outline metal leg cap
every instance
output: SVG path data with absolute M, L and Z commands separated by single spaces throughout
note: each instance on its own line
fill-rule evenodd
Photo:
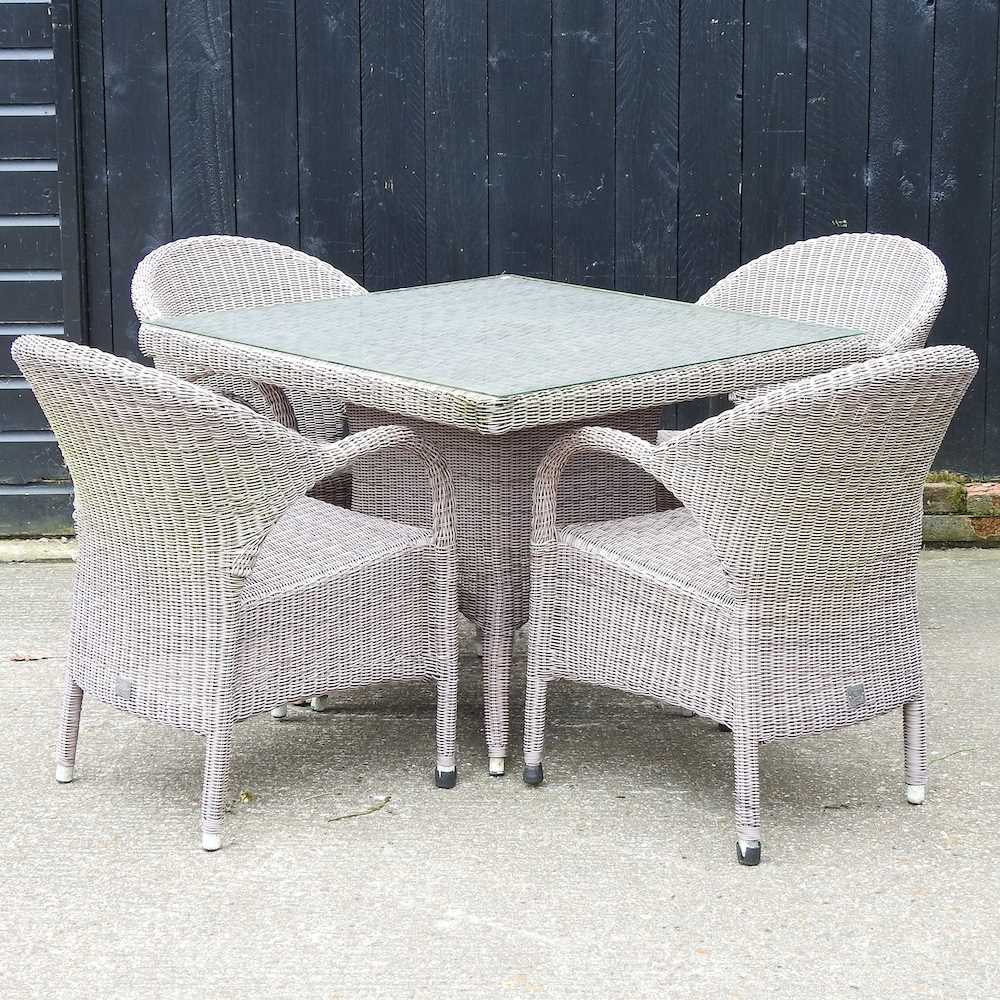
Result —
M 435 784 L 437 788 L 448 789 L 455 787 L 457 780 L 457 769 L 443 770 L 435 768 Z
M 319 696 L 315 696 L 311 699 L 310 704 L 312 711 L 317 712 L 322 712 L 326 710 L 328 706 L 328 698 L 324 695 Z
M 530 786 L 536 786 L 541 784 L 544 779 L 543 765 L 541 763 L 534 765 L 525 765 L 523 772 L 523 779 L 524 783 Z
M 924 803 L 926 795 L 926 785 L 922 785 L 906 784 L 906 798 L 908 803 L 915 805 L 919 805 Z
M 59 783 L 69 783 L 73 781 L 75 769 L 73 765 L 68 765 L 56 763 L 56 781 Z
M 760 841 L 752 840 L 737 840 L 737 856 L 740 864 L 746 866 L 756 866 L 760 864 L 761 854 L 761 846 Z
M 213 852 L 219 850 L 221 846 L 221 834 L 217 832 L 206 832 L 202 831 L 201 842 L 202 849 L 208 852 Z
M 489 774 L 496 777 L 503 776 L 505 772 L 505 758 L 501 756 L 491 756 L 489 759 Z
M 272 709 L 270 714 L 272 718 L 278 720 L 285 719 L 288 714 L 288 708 L 287 704 L 283 704 Z

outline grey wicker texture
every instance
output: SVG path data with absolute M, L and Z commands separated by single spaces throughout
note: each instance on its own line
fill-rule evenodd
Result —
M 924 347 L 947 293 L 947 277 L 943 264 L 934 253 L 917 242 L 895 235 L 852 233 L 819 237 L 791 244 L 766 254 L 733 271 L 702 295 L 697 304 L 764 316 L 847 327 L 868 333 L 867 343 L 870 357 Z M 735 402 L 750 398 L 761 389 L 732 393 Z
M 906 784 L 910 801 L 921 801 L 927 780 L 927 749 L 916 584 L 922 483 L 953 413 L 979 366 L 966 348 L 938 347 L 890 355 L 780 387 L 655 445 L 613 429 L 585 428 L 556 441 L 539 468 L 535 486 L 532 537 L 531 612 L 525 724 L 525 780 L 541 781 L 547 683 L 561 677 L 661 699 L 715 720 L 733 730 L 736 818 L 741 861 L 756 863 L 760 848 L 759 744 L 819 732 L 903 707 Z M 558 486 L 567 463 L 583 452 L 618 456 L 646 471 L 685 506 L 632 518 L 558 527 Z
M 365 296 L 161 317 L 160 324 L 180 331 L 443 387 L 497 400 L 658 371 L 856 336 L 852 329 L 700 307 L 696 304 L 512 275 L 490 277 L 384 291 Z
M 865 332 L 773 320 L 776 336 L 767 323 L 719 310 L 706 322 L 706 310 L 680 303 L 665 303 L 664 319 L 684 317 L 706 335 L 697 351 L 681 330 L 684 350 L 673 353 L 666 325 L 653 352 L 660 360 L 653 363 L 647 353 L 634 356 L 634 371 L 624 367 L 603 326 L 578 322 L 575 372 L 585 380 L 563 385 L 555 378 L 549 388 L 497 394 L 485 390 L 488 382 L 481 376 L 465 386 L 453 384 L 454 365 L 439 365 L 440 382 L 424 369 L 419 378 L 404 373 L 408 353 L 401 350 L 399 370 L 382 370 L 297 354 L 295 338 L 284 335 L 285 323 L 296 325 L 311 312 L 296 307 L 268 309 L 266 326 L 259 315 L 241 343 L 238 313 L 232 315 L 225 339 L 200 334 L 190 329 L 218 330 L 217 316 L 178 322 L 167 316 L 140 329 L 140 348 L 160 366 L 175 367 L 198 377 L 221 371 L 253 381 L 288 386 L 318 395 L 329 394 L 360 405 L 485 434 L 497 435 L 537 426 L 590 420 L 627 410 L 640 409 L 806 376 L 868 357 Z M 479 353 L 479 369 L 502 365 L 505 351 L 487 337 L 465 347 Z M 646 316 L 657 300 L 602 290 L 622 310 L 638 309 Z M 416 337 L 427 321 L 417 312 L 408 322 L 404 314 L 397 318 L 398 339 Z M 603 343 L 599 366 L 584 358 L 590 339 Z M 541 377 L 534 360 L 512 359 L 529 377 Z M 504 339 L 504 315 L 492 315 L 494 341 Z M 534 293 L 562 287 L 550 282 L 524 282 Z M 354 340 L 365 337 L 364 325 L 353 324 Z M 342 315 L 365 316 L 352 303 Z M 369 296 L 370 300 L 403 293 L 383 292 Z M 269 349 L 254 341 L 266 341 L 285 350 Z M 475 371 L 475 366 L 465 360 L 462 370 Z M 329 316 L 341 312 L 342 304 L 335 304 Z M 530 342 L 518 341 L 522 351 L 530 349 Z
M 455 489 L 460 611 L 481 630 L 486 738 L 492 773 L 502 774 L 509 751 L 509 686 L 511 654 L 515 630 L 527 621 L 532 487 L 534 474 L 548 447 L 568 429 L 565 425 L 512 432 L 501 436 L 476 435 L 460 430 L 351 405 L 347 406 L 348 422 L 354 432 L 376 427 L 390 419 L 411 428 L 440 453 L 451 471 Z M 562 488 L 563 516 L 573 520 L 619 517 L 651 510 L 655 507 L 655 482 L 631 465 L 611 456 L 569 471 Z M 412 484 L 419 483 L 418 471 L 407 456 L 385 454 L 364 459 L 355 466 L 352 493 L 353 510 L 416 525 L 425 525 L 427 502 Z M 659 408 L 622 414 L 609 419 L 609 424 L 652 441 L 661 415 Z
M 117 708 L 200 734 L 206 741 L 202 813 L 203 846 L 217 848 L 235 723 L 293 701 L 375 682 L 427 679 L 437 685 L 437 772 L 440 785 L 454 782 L 457 679 L 457 598 L 452 495 L 447 470 L 434 450 L 403 427 L 380 427 L 324 445 L 198 386 L 85 347 L 27 336 L 16 341 L 14 352 L 55 431 L 74 481 L 79 554 L 65 699 L 59 732 L 57 776 L 72 779 L 83 693 Z M 309 495 L 317 485 L 345 474 L 360 458 L 388 449 L 409 451 L 427 488 L 426 529 L 403 525 L 327 504 Z
M 131 286 L 133 306 L 140 322 L 154 321 L 166 315 L 185 315 L 229 309 L 233 310 L 368 294 L 362 286 L 333 266 L 293 248 L 258 239 L 225 235 L 207 235 L 178 240 L 164 245 L 151 252 L 138 264 Z M 204 377 L 207 386 L 301 430 L 305 435 L 333 441 L 344 433 L 342 405 L 327 396 L 316 397 L 289 389 L 290 404 L 296 420 L 292 424 L 284 397 L 268 388 L 223 372 Z M 158 366 L 170 371 L 168 359 L 160 359 Z
M 404 421 L 442 452 L 455 480 L 461 611 L 482 629 L 486 728 L 491 773 L 502 774 L 509 751 L 509 669 L 514 630 L 527 620 L 531 488 L 536 468 L 546 449 L 561 432 L 596 419 L 654 441 L 662 404 L 795 378 L 867 356 L 864 334 L 815 344 L 815 330 L 802 326 L 802 347 L 730 358 L 509 397 L 497 397 L 180 331 L 161 325 L 143 324 L 139 346 L 160 365 L 194 379 L 221 372 L 262 385 L 282 386 L 346 400 L 351 430 Z M 603 462 L 589 462 L 564 487 L 566 517 L 579 520 L 651 512 L 657 505 L 655 485 L 610 456 Z M 360 463 L 352 476 L 353 506 L 363 511 L 416 524 L 421 504 L 414 506 L 407 469 L 393 476 L 383 463 Z M 274 309 L 274 326 L 282 320 Z

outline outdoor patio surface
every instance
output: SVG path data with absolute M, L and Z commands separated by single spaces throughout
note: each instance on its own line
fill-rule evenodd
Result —
M 231 998 L 578 997 L 777 998 L 995 998 L 1000 996 L 1000 752 L 1000 551 L 926 552 L 921 570 L 932 752 L 931 783 L 926 806 L 909 807 L 903 798 L 901 712 L 827 736 L 769 746 L 763 750 L 764 862 L 757 870 L 735 863 L 730 739 L 710 723 L 637 698 L 562 684 L 552 686 L 545 785 L 525 788 L 515 755 L 503 780 L 486 776 L 477 660 L 466 628 L 460 708 L 458 786 L 449 792 L 433 788 L 433 689 L 415 685 L 350 693 L 323 715 L 297 708 L 283 724 L 264 716 L 237 728 L 236 760 L 221 851 L 210 856 L 199 849 L 200 740 L 85 701 L 75 784 L 54 783 L 54 744 L 72 567 L 67 564 L 0 564 L 0 703 L 2 707 L 0 841 L 0 995 L 4 998 Z M 523 693 L 523 645 L 513 700 L 516 720 Z

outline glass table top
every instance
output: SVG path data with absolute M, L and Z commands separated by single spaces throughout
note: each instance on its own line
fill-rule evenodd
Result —
M 669 300 L 509 275 L 503 275 L 312 302 L 160 318 L 156 326 L 499 398 L 701 364 L 807 344 L 865 335 L 860 331 L 744 314 Z

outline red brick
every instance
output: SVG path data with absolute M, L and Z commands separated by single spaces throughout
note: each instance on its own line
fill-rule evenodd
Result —
M 983 540 L 1000 541 L 1000 516 L 978 516 L 969 518 L 971 526 L 977 537 Z

